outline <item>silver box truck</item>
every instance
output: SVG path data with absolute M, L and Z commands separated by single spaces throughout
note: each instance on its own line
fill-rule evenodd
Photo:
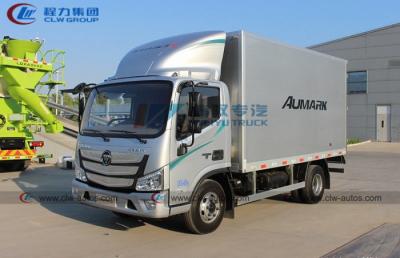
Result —
M 233 217 L 236 206 L 284 193 L 290 193 L 296 200 L 306 203 L 316 203 L 321 200 L 325 189 L 330 189 L 330 172 L 343 172 L 344 157 L 346 150 L 346 61 L 306 49 L 297 48 L 267 40 L 243 31 L 229 33 L 221 32 L 202 32 L 172 37 L 152 42 L 133 49 L 121 60 L 115 75 L 96 85 L 82 83 L 74 90 L 80 94 L 80 129 L 76 151 L 75 177 L 72 191 L 75 198 L 85 204 L 110 210 L 119 215 L 132 215 L 140 217 L 163 218 L 179 214 L 187 226 L 194 233 L 208 233 L 216 229 L 224 217 Z

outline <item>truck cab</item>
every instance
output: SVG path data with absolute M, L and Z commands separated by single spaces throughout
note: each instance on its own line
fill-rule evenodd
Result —
M 226 130 L 224 121 L 230 119 L 220 113 L 220 106 L 229 104 L 228 92 L 225 84 L 215 81 L 201 81 L 202 85 L 194 87 L 195 92 L 201 94 L 197 112 L 200 118 L 192 140 L 192 122 L 189 116 L 189 95 L 193 90 L 192 84 L 199 83 L 188 79 L 173 79 L 165 77 L 147 77 L 127 80 L 119 80 L 96 86 L 89 96 L 83 116 L 76 153 L 77 169 L 81 171 L 81 179 L 86 185 L 108 190 L 127 192 L 131 191 L 140 192 L 141 199 L 146 195 L 149 200 L 132 199 L 132 215 L 142 211 L 148 217 L 170 216 L 169 204 L 180 205 L 195 186 L 193 182 L 197 182 L 202 176 L 211 171 L 230 167 L 229 155 L 223 155 L 230 152 L 230 136 Z M 169 200 L 168 190 L 172 188 L 179 195 L 173 200 Z M 189 173 L 188 168 L 192 169 L 198 173 Z M 122 208 L 127 207 L 127 203 L 122 203 Z M 159 191 L 158 195 L 153 195 L 153 191 Z M 159 205 L 164 202 L 165 206 Z

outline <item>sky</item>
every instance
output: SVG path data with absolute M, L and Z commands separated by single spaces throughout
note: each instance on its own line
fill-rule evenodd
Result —
M 114 74 L 120 60 L 129 50 L 146 42 L 174 35 L 192 32 L 210 30 L 236 31 L 242 29 L 273 40 L 304 47 L 400 22 L 400 1 L 344 0 L 290 0 L 273 1 L 263 0 L 199 0 L 195 1 L 187 0 L 110 1 L 96 1 L 92 0 L 82 1 L 36 1 L 22 0 L 18 1 L 0 0 L 0 36 L 9 36 L 14 38 L 29 39 L 38 37 L 45 40 L 44 49 L 61 49 L 66 51 L 65 59 L 67 88 L 71 88 L 80 82 L 100 82 Z M 47 23 L 43 21 L 45 7 L 66 8 L 81 8 L 96 7 L 99 11 L 99 22 L 89 23 Z M 28 25 L 16 25 L 7 18 L 7 10 L 16 3 L 29 3 L 37 8 L 35 15 L 36 21 Z

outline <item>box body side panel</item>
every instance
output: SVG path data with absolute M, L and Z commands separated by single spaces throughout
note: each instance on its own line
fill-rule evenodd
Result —
M 230 84 L 229 80 L 225 81 L 232 92 L 239 91 L 231 95 L 232 107 L 232 121 L 242 120 L 240 128 L 232 129 L 233 149 L 236 142 L 240 143 L 239 148 L 241 152 L 232 152 L 232 160 L 238 160 L 240 171 L 250 171 L 258 167 L 260 162 L 273 160 L 277 161 L 303 155 L 337 151 L 346 147 L 346 62 L 342 60 L 317 53 L 310 50 L 295 48 L 263 39 L 243 31 L 239 36 L 238 52 L 241 56 L 236 70 L 243 74 L 230 80 L 238 82 Z M 240 107 L 242 116 L 238 116 L 239 112 L 235 105 Z

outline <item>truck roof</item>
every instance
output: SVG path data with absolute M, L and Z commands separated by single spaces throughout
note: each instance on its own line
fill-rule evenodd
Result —
M 226 38 L 226 33 L 221 31 L 206 31 L 176 36 L 154 41 L 140 46 L 133 49 L 126 54 L 121 61 L 114 76 L 110 78 L 111 80 L 131 77 L 155 75 L 178 77 L 189 77 L 197 79 L 202 79 L 219 80 L 220 76 L 221 66 Z
M 126 78 L 149 76 L 183 77 L 202 80 L 220 80 L 224 51 L 227 43 L 229 45 L 230 39 L 235 37 L 240 38 L 245 33 L 261 40 L 273 44 L 284 46 L 288 48 L 303 52 L 308 52 L 309 54 L 322 56 L 344 62 L 347 62 L 342 59 L 317 52 L 309 49 L 297 47 L 274 41 L 241 30 L 227 33 L 222 31 L 211 31 L 199 32 L 174 36 L 150 42 L 134 48 L 127 53 L 122 59 L 114 76 L 106 80 L 116 80 Z

